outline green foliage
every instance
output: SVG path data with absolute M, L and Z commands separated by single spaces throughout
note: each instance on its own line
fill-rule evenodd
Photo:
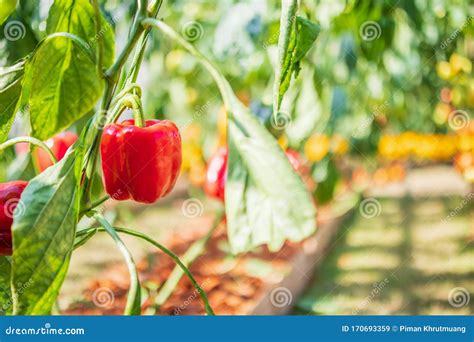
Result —
M 102 30 L 96 34 L 94 22 L 94 11 L 88 0 L 71 0 L 69 1 L 55 1 L 51 8 L 46 31 L 51 34 L 58 32 L 66 32 L 70 34 L 47 38 L 38 48 L 31 63 L 31 72 L 27 76 L 31 79 L 30 108 L 32 135 L 40 139 L 46 139 L 66 128 L 91 110 L 99 98 L 103 89 L 103 81 L 98 73 L 95 59 L 90 57 L 97 53 L 99 39 L 104 42 L 104 61 L 106 66 L 110 65 L 113 59 L 114 43 L 113 31 L 110 25 L 101 17 Z
M 0 0 L 0 24 L 2 24 L 15 9 L 16 4 L 16 0 Z
M 15 314 L 45 315 L 50 313 L 66 274 L 73 246 L 77 213 L 75 206 L 76 180 L 74 173 L 75 154 L 71 153 L 56 165 L 49 168 L 30 181 L 22 195 L 20 203 L 16 209 L 14 223 L 12 228 L 14 253 L 12 259 L 12 282 Z
M 0 102 L 2 105 L 0 108 L 0 143 L 4 141 L 7 137 L 16 113 L 18 109 L 22 88 L 22 82 L 24 71 L 24 62 L 21 62 L 13 66 L 6 68 L 0 68 Z
M 280 24 L 280 34 L 278 47 L 279 49 L 274 88 L 274 113 L 278 112 L 284 95 L 288 89 L 293 75 L 296 77 L 301 69 L 301 62 L 313 45 L 319 33 L 320 29 L 318 25 L 305 18 L 296 15 L 297 9 L 297 1 L 282 1 L 282 12 Z
M 39 139 L 46 139 L 66 128 L 91 110 L 99 98 L 103 87 L 103 82 L 96 73 L 96 65 L 89 55 L 74 41 L 66 37 L 56 37 L 44 42 L 36 52 L 31 65 L 31 73 L 27 76 L 31 78 L 30 105 L 30 116 L 32 135 Z

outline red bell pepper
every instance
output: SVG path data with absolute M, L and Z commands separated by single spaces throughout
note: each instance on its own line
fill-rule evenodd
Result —
M 103 181 L 106 192 L 115 200 L 121 200 L 132 199 L 138 202 L 147 203 L 152 203 L 169 193 L 174 186 L 178 177 L 181 165 L 181 139 L 178 128 L 173 122 L 166 120 L 147 120 L 144 127 L 134 126 L 134 120 L 127 120 L 119 124 L 109 124 L 104 128 L 100 148 L 101 152 Z
M 226 178 L 227 161 L 228 155 L 228 151 L 227 147 L 220 147 L 213 156 L 209 159 L 205 178 L 204 189 L 205 192 L 208 196 L 224 201 L 224 193 Z
M 11 181 L 13 182 L 0 183 L 0 255 L 12 255 L 12 235 L 11 228 L 13 221 L 14 211 L 17 206 L 23 191 L 29 182 L 23 181 Z
M 227 165 L 228 151 L 227 147 L 221 147 L 216 152 L 208 161 L 204 186 L 205 193 L 209 196 L 220 200 L 224 203 L 225 193 L 225 188 Z M 298 152 L 290 149 L 284 151 L 295 171 L 300 172 L 303 167 L 301 160 L 301 157 Z
M 45 143 L 51 150 L 54 155 L 58 161 L 62 159 L 71 145 L 75 143 L 78 137 L 74 132 L 64 131 L 45 141 Z M 53 165 L 53 162 L 49 156 L 44 150 L 40 148 L 36 148 L 33 153 L 33 157 L 40 172 Z M 22 154 L 28 152 L 28 143 L 20 143 L 15 145 L 17 154 Z

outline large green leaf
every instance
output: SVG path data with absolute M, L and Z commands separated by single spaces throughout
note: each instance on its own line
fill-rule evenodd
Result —
M 229 118 L 228 135 L 229 155 L 225 197 L 228 231 L 231 248 L 236 253 L 248 251 L 262 244 L 268 244 L 269 249 L 275 251 L 281 248 L 285 240 L 299 241 L 311 235 L 316 230 L 315 210 L 311 196 L 307 191 L 302 180 L 294 171 L 287 158 L 276 141 L 248 110 L 234 99 L 231 109 L 233 115 Z
M 0 0 L 0 24 L 2 24 L 9 16 L 15 9 L 16 5 L 16 0 Z
M 114 32 L 112 27 L 101 15 L 101 28 L 100 32 L 96 32 L 95 21 L 95 12 L 89 0 L 56 0 L 53 4 L 50 10 L 47 23 L 47 33 L 50 34 L 57 32 L 67 32 L 76 35 L 88 43 L 93 52 L 97 53 L 99 38 L 104 42 L 104 66 L 107 67 L 112 64 L 114 56 Z
M 19 100 L 21 96 L 22 86 L 22 80 L 24 73 L 24 62 L 21 62 L 13 66 L 6 68 L 0 68 L 0 143 L 6 140 L 19 105 Z
M 42 43 L 36 52 L 32 63 L 31 82 L 30 112 L 31 118 L 32 135 L 40 139 L 45 139 L 66 128 L 91 110 L 99 98 L 103 88 L 103 81 L 97 71 L 96 62 L 91 57 L 97 53 L 99 41 L 103 41 L 104 49 L 104 67 L 108 66 L 113 62 L 114 50 L 114 34 L 111 25 L 101 16 L 101 31 L 97 33 L 94 20 L 95 12 L 88 0 L 56 0 L 51 8 L 47 24 L 47 33 L 52 34 L 59 32 L 66 32 L 78 38 L 74 39 L 62 36 L 49 39 Z M 84 44 L 77 43 L 79 38 Z
M 14 223 L 12 229 L 13 233 L 12 282 L 15 314 L 30 314 L 34 315 L 49 314 L 57 296 L 67 271 L 74 242 L 75 226 L 77 218 L 75 206 L 76 181 L 74 170 L 75 155 L 71 152 L 57 164 L 49 168 L 30 181 L 23 193 L 19 204 L 15 212 Z
M 320 29 L 319 25 L 305 18 L 296 15 L 298 7 L 297 0 L 290 0 L 286 1 L 282 1 L 282 10 L 280 22 L 280 32 L 278 46 L 278 61 L 275 72 L 274 93 L 273 108 L 274 106 L 274 115 L 278 114 L 284 95 L 288 89 L 293 75 L 297 76 L 300 70 L 300 65 L 302 60 L 311 48 L 319 33 Z
M 12 305 L 11 284 L 10 286 L 11 280 L 11 261 L 10 257 L 0 256 L 0 315 L 4 315 L 9 314 L 12 310 Z
M 99 98 L 104 85 L 96 72 L 96 65 L 78 43 L 67 37 L 55 37 L 44 42 L 36 52 L 32 62 L 31 71 L 27 76 L 31 78 L 30 102 L 30 115 L 32 135 L 43 141 L 69 126 L 92 109 Z
M 145 22 L 156 27 L 178 42 L 197 58 L 215 79 L 225 103 L 228 113 L 228 136 L 229 154 L 225 198 L 226 213 L 229 242 L 233 252 L 238 253 L 248 251 L 262 244 L 267 244 L 271 250 L 278 250 L 287 238 L 292 241 L 299 241 L 311 235 L 316 230 L 316 212 L 312 198 L 299 175 L 295 173 L 285 154 L 271 134 L 258 120 L 236 97 L 230 85 L 225 78 L 208 59 L 170 27 L 161 21 L 150 19 Z

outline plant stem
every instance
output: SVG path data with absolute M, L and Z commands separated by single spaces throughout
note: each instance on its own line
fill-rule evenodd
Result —
M 105 230 L 114 240 L 125 259 L 130 275 L 130 289 L 129 289 L 126 307 L 124 311 L 124 315 L 141 315 L 141 302 L 140 287 L 138 275 L 135 264 L 131 255 L 126 246 L 121 239 L 117 233 L 114 227 L 99 213 L 95 213 L 94 218 L 102 225 Z
M 198 257 L 202 254 L 207 243 L 210 239 L 212 235 L 219 226 L 221 222 L 224 215 L 224 210 L 220 209 L 216 214 L 216 216 L 209 231 L 202 237 L 193 243 L 190 247 L 181 258 L 183 264 L 189 267 L 192 262 Z M 172 293 L 178 284 L 184 273 L 181 268 L 176 265 L 172 272 L 166 281 L 161 288 L 155 300 L 155 305 L 158 306 L 157 310 L 159 310 L 159 307 L 166 302 L 166 301 Z
M 137 50 L 133 59 L 132 66 L 131 70 L 127 76 L 127 80 L 129 83 L 133 83 L 137 81 L 139 71 L 143 60 L 145 49 L 147 42 L 151 33 L 151 27 L 147 27 L 145 30 L 145 35 L 141 39 L 138 50 Z M 151 16 L 155 19 L 158 14 L 164 0 L 156 0 L 153 4 L 150 10 Z
M 145 234 L 132 230 L 125 228 L 118 227 L 114 227 L 115 231 L 140 238 L 148 242 L 158 248 L 170 257 L 171 257 L 176 264 L 180 267 L 191 282 L 200 296 L 204 304 L 207 315 L 215 315 L 208 301 L 207 295 L 197 282 L 189 270 L 181 261 L 178 256 L 168 249 L 150 237 Z M 105 231 L 100 228 L 89 228 L 77 232 L 76 237 L 79 237 L 83 235 L 87 235 L 91 231 L 95 229 L 98 231 Z
M 31 144 L 37 146 L 45 151 L 53 162 L 53 163 L 57 163 L 57 159 L 53 153 L 45 143 L 35 138 L 27 136 L 21 136 L 23 137 L 19 137 L 11 139 L 1 144 L 0 145 L 0 150 L 3 150 L 18 143 L 26 142 Z
M 80 214 L 81 216 L 94 209 L 105 202 L 110 198 L 107 194 L 106 196 L 105 196 L 94 202 L 89 206 L 82 210 Z

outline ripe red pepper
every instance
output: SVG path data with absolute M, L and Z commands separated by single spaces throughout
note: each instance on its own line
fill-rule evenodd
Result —
M 227 147 L 221 147 L 216 152 L 208 161 L 204 186 L 205 193 L 209 196 L 220 200 L 224 203 L 225 193 L 226 171 L 227 167 L 228 149 Z M 301 157 L 298 152 L 288 148 L 285 152 L 289 160 L 295 171 L 300 172 L 303 168 Z
M 17 206 L 22 193 L 29 182 L 23 181 L 11 181 L 13 182 L 0 183 L 0 255 L 12 255 L 12 235 L 11 228 L 13 221 L 14 211 Z
M 74 132 L 64 131 L 45 141 L 45 143 L 51 150 L 54 155 L 58 161 L 62 159 L 71 145 L 75 143 L 78 137 Z M 34 152 L 33 151 L 33 156 L 40 172 L 53 165 L 53 162 L 49 156 L 44 150 L 40 148 L 36 148 Z M 16 145 L 16 152 L 19 154 L 26 153 L 28 150 L 28 143 L 20 143 Z
M 134 120 L 127 120 L 119 124 L 111 124 L 106 126 L 103 131 L 101 145 L 101 152 L 103 179 L 106 192 L 115 200 L 124 200 L 132 198 L 135 202 L 152 203 L 169 193 L 174 186 L 178 177 L 181 165 L 181 139 L 178 128 L 173 122 L 166 120 L 147 120 L 144 127 L 134 126 Z

